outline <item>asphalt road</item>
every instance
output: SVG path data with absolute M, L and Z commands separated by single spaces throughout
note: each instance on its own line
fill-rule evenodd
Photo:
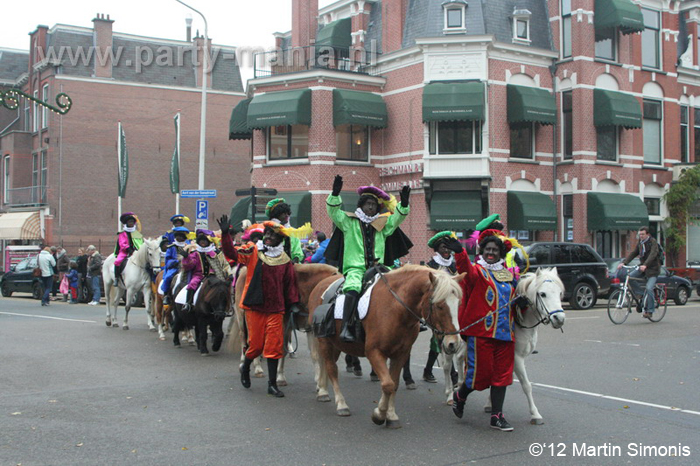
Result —
M 288 362 L 286 398 L 267 397 L 265 379 L 254 379 L 251 390 L 241 388 L 234 355 L 223 353 L 204 358 L 192 347 L 175 350 L 171 341 L 161 342 L 147 328 L 143 308 L 131 312 L 129 331 L 104 326 L 105 307 L 56 303 L 44 309 L 36 301 L 18 296 L 0 299 L 0 465 L 213 465 L 248 464 L 371 465 L 533 464 L 540 465 L 591 464 L 700 465 L 700 302 L 696 296 L 684 307 L 670 306 L 664 321 L 653 325 L 634 313 L 623 326 L 612 325 L 602 307 L 589 311 L 568 311 L 563 333 L 546 327 L 539 332 L 539 353 L 530 357 L 527 364 L 536 402 L 546 424 L 530 425 L 527 403 L 517 382 L 508 390 L 504 413 L 516 431 L 505 434 L 488 428 L 489 416 L 482 412 L 487 393 L 475 393 L 468 399 L 464 419 L 458 420 L 443 403 L 443 385 L 418 381 L 427 354 L 429 334 L 422 333 L 411 354 L 418 390 L 408 391 L 402 386 L 397 396 L 397 411 L 404 427 L 395 431 L 376 426 L 369 419 L 380 393 L 379 385 L 369 381 L 367 360 L 363 379 L 342 371 L 341 385 L 353 415 L 347 419 L 336 416 L 334 404 L 315 402 L 312 366 L 303 340 L 296 357 Z M 442 382 L 442 370 L 434 371 Z

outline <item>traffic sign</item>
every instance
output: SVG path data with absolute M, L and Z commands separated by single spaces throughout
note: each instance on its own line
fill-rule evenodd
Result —
M 180 197 L 185 198 L 217 198 L 217 190 L 182 190 L 180 193 Z
M 196 218 L 197 220 L 202 219 L 208 219 L 208 201 L 204 200 L 200 200 L 196 201 Z

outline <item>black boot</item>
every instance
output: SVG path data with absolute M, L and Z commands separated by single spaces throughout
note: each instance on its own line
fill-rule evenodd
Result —
M 121 266 L 116 264 L 114 266 L 115 279 L 115 283 L 117 283 L 118 284 L 121 279 Z
M 357 337 L 354 332 L 355 315 L 354 315 L 359 295 L 358 291 L 350 290 L 345 293 L 345 298 L 343 314 L 343 320 L 340 338 L 343 342 L 352 343 L 356 341 Z
M 193 302 L 194 295 L 196 290 L 192 290 L 188 289 L 187 292 L 186 300 L 186 304 L 183 306 L 183 310 L 188 311 L 194 310 L 193 309 Z
M 171 298 L 169 293 L 166 293 L 164 296 L 162 301 L 163 305 L 170 305 L 171 303 Z
M 241 382 L 244 388 L 250 388 L 251 384 L 250 375 L 250 366 L 254 360 L 245 358 L 244 362 L 240 366 Z
M 277 372 L 279 360 L 277 359 L 267 359 L 268 371 L 269 376 L 268 387 L 268 394 L 277 397 L 285 397 L 284 393 L 278 388 L 276 382 Z
M 346 372 L 352 373 L 353 371 L 353 358 L 351 355 L 347 354 L 346 354 L 345 358 L 346 366 Z
M 437 380 L 433 374 L 432 371 L 434 364 L 438 357 L 438 353 L 430 349 L 427 362 L 425 367 L 423 375 L 423 380 L 429 383 L 437 383 Z

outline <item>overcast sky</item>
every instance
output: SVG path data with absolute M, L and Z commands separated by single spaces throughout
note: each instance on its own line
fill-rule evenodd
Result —
M 93 19 L 97 13 L 108 15 L 114 22 L 113 27 L 115 32 L 178 40 L 186 40 L 185 17 L 193 17 L 193 36 L 199 30 L 204 35 L 204 23 L 197 14 L 173 0 L 68 0 L 60 2 L 55 0 L 35 0 L 29 3 L 29 7 L 5 16 L 0 33 L 0 47 L 29 50 L 29 34 L 39 25 L 53 26 L 58 23 L 91 28 Z M 273 32 L 285 32 L 291 29 L 291 0 L 231 0 L 225 1 L 203 0 L 182 0 L 204 14 L 208 21 L 209 35 L 215 44 L 243 47 L 260 47 L 269 48 L 274 46 Z M 241 69 L 244 80 L 252 77 L 252 69 Z M 327 6 L 336 0 L 319 0 L 319 7 Z

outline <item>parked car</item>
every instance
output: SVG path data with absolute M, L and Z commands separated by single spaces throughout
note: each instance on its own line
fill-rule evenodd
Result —
M 677 305 L 685 305 L 692 294 L 693 284 L 689 279 L 675 275 L 673 271 L 668 270 L 665 266 L 661 266 L 660 272 L 657 283 L 666 285 L 668 299 L 673 299 Z M 622 258 L 605 259 L 609 266 L 609 272 L 612 280 L 611 285 L 610 292 L 620 287 L 620 279 L 617 275 L 618 271 L 617 267 L 622 262 Z M 629 265 L 639 265 L 639 258 L 634 258 Z
M 0 289 L 3 297 L 10 297 L 15 292 L 31 293 L 34 299 L 41 299 L 43 292 L 43 285 L 40 278 L 33 276 L 33 271 L 37 266 L 37 260 L 38 254 L 24 259 L 17 264 L 11 267 L 9 271 L 2 275 L 0 279 Z
M 609 275 L 607 265 L 600 256 L 590 245 L 579 243 L 557 242 L 540 242 L 531 244 L 525 248 L 530 260 L 530 271 L 535 271 L 540 267 L 556 267 L 559 275 L 565 287 L 564 298 L 569 301 L 574 309 L 584 310 L 593 307 L 596 303 L 598 296 L 606 295 L 609 291 L 611 281 Z

